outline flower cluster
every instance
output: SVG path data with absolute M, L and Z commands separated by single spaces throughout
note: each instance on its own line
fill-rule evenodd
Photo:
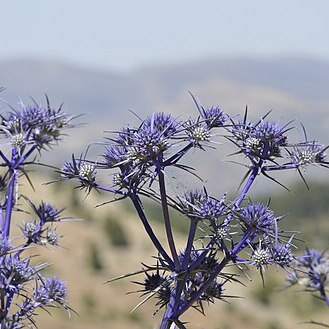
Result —
M 228 283 L 239 281 L 235 274 L 230 274 L 228 267 L 236 266 L 240 269 L 254 267 L 260 271 L 261 277 L 267 266 L 274 265 L 292 272 L 298 258 L 294 254 L 294 236 L 280 228 L 279 225 L 284 216 L 277 216 L 270 210 L 269 205 L 250 201 L 248 194 L 257 177 L 262 175 L 282 185 L 268 174 L 272 171 L 290 170 L 294 169 L 301 174 L 300 170 L 311 164 L 317 164 L 326 167 L 325 154 L 326 149 L 315 142 L 306 141 L 293 143 L 288 134 L 292 128 L 289 123 L 283 126 L 275 122 L 267 121 L 268 114 L 255 123 L 248 120 L 246 111 L 243 120 L 233 119 L 217 106 L 205 107 L 192 95 L 199 114 L 195 117 L 179 121 L 170 115 L 162 113 L 156 113 L 141 121 L 138 127 L 127 126 L 106 139 L 104 153 L 95 160 L 87 159 L 88 154 L 78 159 L 73 156 L 72 160 L 65 163 L 61 170 L 62 180 L 75 179 L 81 188 L 85 188 L 89 194 L 93 189 L 114 194 L 115 200 L 125 198 L 130 199 L 147 234 L 157 251 L 156 264 L 148 266 L 135 274 L 144 273 L 145 278 L 137 283 L 143 287 L 138 291 L 145 295 L 145 301 L 153 296 L 157 298 L 157 306 L 165 310 L 159 329 L 167 329 L 173 324 L 180 328 L 186 328 L 180 317 L 190 308 L 195 308 L 204 313 L 204 302 L 208 303 L 229 298 L 224 292 Z M 166 187 L 168 177 L 165 173 L 169 167 L 186 171 L 197 176 L 190 165 L 182 163 L 184 156 L 193 150 L 207 151 L 207 146 L 214 142 L 215 136 L 222 136 L 234 144 L 237 149 L 233 154 L 242 156 L 248 161 L 246 174 L 239 193 L 229 201 L 226 195 L 222 197 L 211 196 L 205 188 L 188 190 L 180 196 L 169 194 Z M 178 251 L 172 228 L 170 208 L 182 215 L 190 223 L 184 250 Z M 144 208 L 144 198 L 160 204 L 167 243 L 162 243 L 152 227 L 152 222 Z M 114 178 L 101 184 L 96 173 L 106 169 Z
M 318 293 L 329 307 L 328 286 L 329 288 L 329 258 L 327 253 L 314 249 L 306 249 L 303 255 L 296 261 L 294 273 L 290 274 L 287 281 L 289 286 L 297 285 L 302 287 L 307 291 L 314 293 Z
M 60 237 L 56 232 L 56 224 L 66 219 L 61 216 L 63 210 L 58 210 L 52 205 L 43 201 L 38 205 L 34 204 L 27 196 L 20 194 L 19 188 L 23 175 L 31 183 L 29 175 L 29 165 L 38 165 L 41 152 L 47 150 L 59 141 L 64 128 L 71 127 L 72 117 L 63 112 L 61 106 L 58 110 L 51 107 L 47 98 L 47 103 L 45 107 L 37 104 L 29 105 L 21 103 L 21 111 L 11 108 L 10 112 L 1 115 L 0 134 L 2 141 L 0 152 L 0 158 L 2 170 L 0 177 L 0 187 L 3 197 L 0 201 L 1 212 L 0 221 L 1 228 L 0 241 L 0 329 L 19 329 L 27 326 L 32 327 L 36 326 L 35 317 L 38 310 L 56 306 L 62 306 L 67 309 L 67 290 L 65 284 L 56 277 L 44 277 L 42 271 L 48 264 L 36 264 L 30 252 L 27 251 L 31 245 L 58 245 Z M 14 223 L 20 227 L 22 234 L 14 237 L 11 233 L 13 214 L 17 209 L 26 217 L 19 223 Z M 33 218 L 27 219 L 27 210 L 22 207 L 24 200 L 32 211 Z

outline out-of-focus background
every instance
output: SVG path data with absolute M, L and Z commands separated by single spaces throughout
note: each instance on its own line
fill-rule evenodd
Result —
M 69 132 L 64 143 L 50 153 L 47 161 L 58 166 L 73 153 L 80 154 L 89 142 L 103 140 L 104 130 L 117 129 L 127 123 L 138 124 L 139 120 L 131 111 L 142 117 L 156 111 L 170 112 L 184 118 L 195 115 L 196 110 L 188 91 L 196 95 L 204 105 L 218 105 L 230 115 L 242 114 L 247 104 L 251 118 L 258 118 L 272 108 L 271 117 L 283 123 L 293 120 L 295 138 L 303 138 L 301 123 L 307 128 L 309 139 L 316 139 L 325 144 L 329 144 L 329 24 L 328 20 L 329 2 L 324 0 L 313 2 L 301 0 L 266 2 L 258 0 L 244 1 L 189 0 L 157 2 L 144 0 L 136 1 L 33 1 L 1 3 L 0 85 L 7 89 L 1 93 L 3 111 L 7 110 L 6 102 L 17 108 L 20 99 L 28 103 L 31 96 L 38 102 L 43 102 L 46 93 L 54 106 L 64 103 L 64 109 L 74 114 L 85 114 L 80 120 L 84 125 Z M 63 234 L 62 248 L 44 251 L 40 257 L 52 263 L 49 271 L 63 277 L 68 283 L 71 304 L 78 314 L 68 318 L 64 312 L 57 312 L 52 316 L 43 313 L 39 328 L 155 328 L 159 318 L 151 301 L 133 313 L 129 313 L 140 300 L 138 294 L 124 294 L 139 288 L 128 280 L 108 285 L 101 284 L 109 278 L 141 268 L 140 262 L 151 263 L 154 250 L 144 237 L 142 228 L 129 205 L 125 203 L 93 208 L 100 201 L 93 195 L 86 200 L 77 191 L 72 193 L 69 184 L 46 186 L 33 197 L 42 197 L 67 208 L 66 214 L 84 218 L 82 222 L 64 224 L 60 229 Z M 283 284 L 284 274 L 269 271 L 264 289 L 258 274 L 251 273 L 252 282 L 246 279 L 247 288 L 239 285 L 227 293 L 244 297 L 213 305 L 206 311 L 206 318 L 192 311 L 184 318 L 191 323 L 191 328 L 236 329 L 240 328 L 285 329 L 299 328 L 301 322 L 313 319 L 329 322 L 328 312 L 318 301 L 297 291 L 282 291 L 278 287 Z M 256 185 L 253 197 L 271 198 L 271 204 L 280 215 L 288 213 L 287 228 L 305 232 L 301 237 L 309 247 L 328 248 L 329 217 L 329 171 L 309 169 L 305 174 L 311 189 L 309 193 L 294 172 L 279 178 L 289 185 L 291 193 L 261 179 Z M 233 150 L 219 144 L 217 150 L 209 152 L 206 164 L 201 150 L 193 155 L 193 164 L 205 179 L 207 186 L 215 195 L 235 191 L 244 171 L 222 160 Z M 178 237 L 184 239 L 184 224 L 177 223 Z M 51 179 L 39 175 L 35 178 L 41 183 Z M 155 226 L 161 236 L 161 223 L 155 222 Z

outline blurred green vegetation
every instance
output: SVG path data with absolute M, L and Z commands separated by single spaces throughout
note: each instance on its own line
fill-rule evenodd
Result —
M 99 272 L 103 270 L 104 268 L 104 264 L 100 249 L 96 243 L 96 242 L 92 241 L 94 242 L 90 242 L 87 251 L 87 264 L 88 262 L 90 268 L 95 272 Z
M 114 246 L 119 247 L 125 247 L 129 246 L 129 238 L 123 226 L 120 222 L 120 220 L 123 220 L 112 216 L 107 216 L 107 217 L 103 219 L 104 225 L 103 223 L 104 232 L 106 236 L 109 243 Z

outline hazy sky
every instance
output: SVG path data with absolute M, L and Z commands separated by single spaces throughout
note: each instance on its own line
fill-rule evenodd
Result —
M 1 35 L 0 40 L 0 59 L 32 57 L 58 59 L 86 66 L 120 70 L 133 68 L 147 64 L 174 62 L 181 62 L 210 57 L 233 55 L 271 56 L 276 55 L 311 55 L 329 60 L 329 0 L 278 0 L 274 1 L 254 0 L 203 0 L 168 0 L 164 1 L 138 0 L 133 1 L 117 0 L 97 0 L 93 1 L 77 0 L 41 0 L 9 1 L 1 1 L 0 10 Z

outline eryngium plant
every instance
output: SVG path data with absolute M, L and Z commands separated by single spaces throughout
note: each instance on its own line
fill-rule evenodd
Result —
M 10 106 L 10 112 L 1 114 L 0 133 L 2 140 L 0 152 L 1 169 L 0 178 L 0 190 L 1 194 L 0 205 L 1 209 L 0 220 L 1 225 L 0 248 L 0 329 L 16 329 L 36 326 L 35 317 L 39 309 L 46 309 L 56 306 L 62 306 L 69 310 L 66 303 L 67 291 L 66 285 L 56 277 L 44 277 L 41 271 L 48 265 L 43 263 L 36 263 L 32 259 L 33 245 L 42 246 L 51 246 L 58 245 L 60 236 L 56 233 L 56 224 L 66 219 L 61 216 L 62 210 L 58 210 L 52 205 L 43 201 L 38 205 L 34 204 L 29 197 L 20 193 L 21 181 L 24 176 L 32 186 L 29 174 L 29 167 L 38 164 L 40 155 L 58 143 L 62 135 L 63 129 L 71 126 L 70 122 L 72 117 L 63 112 L 61 108 L 53 109 L 46 98 L 47 102 L 45 107 L 36 103 L 29 105 L 21 103 L 21 109 L 17 110 Z M 20 227 L 20 233 L 14 235 L 10 232 L 13 225 Z M 24 208 L 24 203 L 28 206 Z
M 65 163 L 61 170 L 62 179 L 76 179 L 79 187 L 88 193 L 92 190 L 103 191 L 113 194 L 115 200 L 126 198 L 130 199 L 146 232 L 157 251 L 155 265 L 145 265 L 139 273 L 145 273 L 145 279 L 139 283 L 146 302 L 150 297 L 155 297 L 157 308 L 165 310 L 160 328 L 165 329 L 175 325 L 180 328 L 186 328 L 180 318 L 188 309 L 195 308 L 204 313 L 204 305 L 228 298 L 225 287 L 230 282 L 239 281 L 235 274 L 229 274 L 227 267 L 232 265 L 244 269 L 254 266 L 263 275 L 264 269 L 271 264 L 289 271 L 296 258 L 293 252 L 293 235 L 280 229 L 279 224 L 284 217 L 275 215 L 266 204 L 252 202 L 247 196 L 256 178 L 262 175 L 282 185 L 271 176 L 271 172 L 294 169 L 302 175 L 302 171 L 310 164 L 328 167 L 325 157 L 326 148 L 314 141 L 306 140 L 293 143 L 288 134 L 292 127 L 267 120 L 268 113 L 256 122 L 248 121 L 246 110 L 244 118 L 240 120 L 226 114 L 218 107 L 205 108 L 192 96 L 198 110 L 198 116 L 182 122 L 166 113 L 155 113 L 140 122 L 138 127 L 126 126 L 106 139 L 104 152 L 94 161 L 88 159 L 87 155 L 79 158 L 72 156 L 72 160 Z M 236 197 L 229 200 L 224 196 L 218 197 L 210 195 L 205 187 L 189 190 L 179 196 L 169 195 L 166 186 L 168 178 L 165 173 L 171 168 L 182 170 L 195 174 L 190 166 L 183 163 L 183 158 L 192 150 L 209 151 L 216 136 L 220 135 L 235 146 L 236 154 L 244 159 L 247 171 L 240 190 Z M 153 230 L 150 219 L 144 209 L 145 199 L 161 204 L 163 221 L 167 239 L 167 245 L 163 244 Z M 170 207 L 184 216 L 189 222 L 189 231 L 186 238 L 186 244 L 184 250 L 177 250 L 169 211 Z M 101 171 L 109 171 L 112 175 L 113 179 L 104 183 L 99 182 L 96 174 Z M 196 235 L 197 231 L 202 231 L 202 237 Z

